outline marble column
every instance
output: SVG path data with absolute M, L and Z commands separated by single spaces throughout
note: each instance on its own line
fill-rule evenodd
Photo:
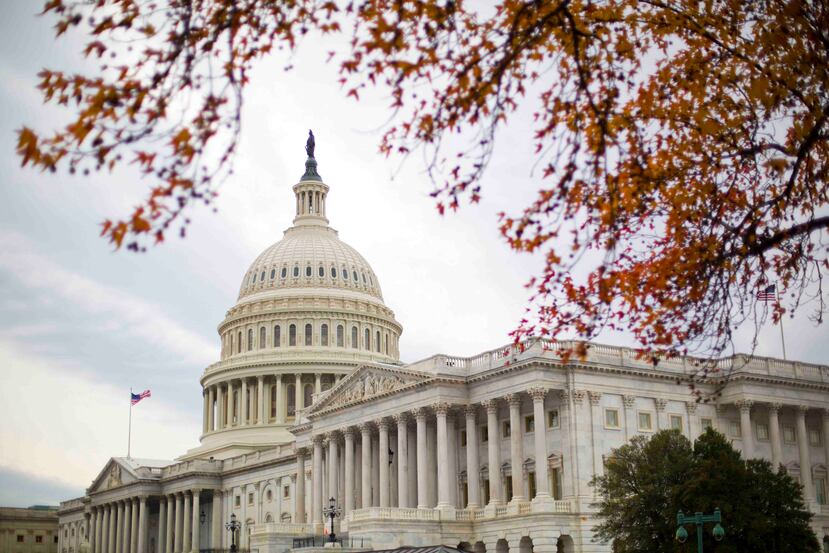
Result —
M 337 435 L 333 432 L 329 434 L 328 445 L 328 453 L 326 461 L 328 470 L 328 475 L 327 484 L 328 486 L 327 495 L 322 504 L 327 505 L 327 498 L 334 498 L 338 507 L 340 503 L 338 496 L 338 446 Z
M 403 413 L 394 416 L 397 426 L 397 455 L 396 453 L 398 474 L 397 475 L 398 507 L 404 508 L 410 507 L 408 495 L 408 438 L 407 431 L 408 417 Z
M 811 469 L 811 462 L 809 452 L 809 446 L 808 435 L 805 422 L 805 417 L 809 407 L 802 405 L 797 405 L 796 417 L 797 437 L 799 454 L 800 474 L 800 481 L 804 490 L 803 495 L 804 503 L 808 504 L 815 502 L 815 491 L 813 485 Z
M 371 473 L 370 471 L 372 493 L 371 506 L 380 506 L 380 481 L 379 458 L 379 428 L 378 430 L 378 436 L 372 436 L 371 445 L 371 455 L 370 459 L 371 467 Z
M 257 424 L 260 425 L 264 424 L 265 420 L 265 407 L 264 384 L 264 376 L 261 375 L 257 377 L 258 398 L 257 401 Z
M 635 409 L 636 401 L 636 397 L 631 395 L 623 395 L 622 399 L 624 410 L 624 424 L 625 442 L 637 434 L 638 430 Z M 560 424 L 563 424 L 563 422 L 560 415 Z
M 550 501 L 547 466 L 546 417 L 544 402 L 547 390 L 542 387 L 534 387 L 529 390 L 533 403 L 534 439 L 534 445 L 536 494 L 535 498 L 530 498 L 537 502 Z
M 104 534 L 103 530 L 104 526 L 104 510 L 103 506 L 97 506 L 96 510 L 95 545 L 94 553 L 104 553 L 105 549 L 103 538 Z
M 238 417 L 239 425 L 243 426 L 249 424 L 249 415 L 248 406 L 250 401 L 248 397 L 248 385 L 246 379 L 242 377 L 241 381 L 239 401 L 239 413 Z
M 140 508 L 138 498 L 132 498 L 131 519 L 131 533 L 130 553 L 138 553 L 139 510 Z
M 208 420 L 209 398 L 208 390 L 204 389 L 203 392 L 203 401 L 204 405 L 203 408 L 203 433 L 206 433 L 208 430 Z
M 183 523 L 183 495 L 177 492 L 175 502 L 175 531 L 174 536 L 175 540 L 174 545 L 174 553 L 183 553 L 182 544 L 182 539 L 184 530 Z
M 829 466 L 829 408 L 824 408 L 822 412 L 823 416 L 822 417 L 823 443 L 825 452 L 825 456 L 824 458 L 826 466 Z
M 750 459 L 754 457 L 753 434 L 750 415 L 751 407 L 753 403 L 751 400 L 742 400 L 735 403 L 740 412 L 740 421 L 742 445 L 742 453 L 744 459 Z
M 123 541 L 124 535 L 123 531 L 124 527 L 124 502 L 118 501 L 116 504 L 116 510 L 115 517 L 116 515 L 115 528 L 115 553 L 123 553 Z
M 90 507 L 90 524 L 88 536 L 89 536 L 90 553 L 97 553 L 97 536 L 96 532 L 97 522 L 97 513 L 95 507 Z M 2 541 L 0 539 L 0 545 L 2 545 Z M 62 539 L 62 535 L 60 535 L 60 539 Z M 60 550 L 60 542 L 59 544 L 59 552 Z
M 182 551 L 184 553 L 189 553 L 191 550 L 191 534 L 192 528 L 191 523 L 192 521 L 191 516 L 191 499 L 185 491 L 183 494 L 183 503 L 184 507 L 183 514 Z
M 696 401 L 686 401 L 687 425 L 686 424 L 689 440 L 693 443 L 700 434 L 699 425 L 699 419 L 696 414 L 698 405 Z
M 344 432 L 344 496 L 343 519 L 354 509 L 354 429 L 351 427 L 347 427 Z
M 467 478 L 467 490 L 468 502 L 466 507 L 469 509 L 475 509 L 481 506 L 480 495 L 480 467 L 477 430 L 477 407 L 474 405 L 468 405 L 465 409 L 466 435 L 466 456 Z
M 164 553 L 174 553 L 174 536 L 179 533 L 176 523 L 177 519 L 176 514 L 177 511 L 175 497 L 177 497 L 173 495 L 166 496 L 167 502 L 166 525 L 167 531 L 165 537 Z
M 320 393 L 321 395 L 322 390 L 321 379 L 322 374 L 318 372 L 314 373 L 315 379 L 315 395 L 318 397 Z
M 365 509 L 371 507 L 371 498 L 372 494 L 370 472 L 371 474 L 371 427 L 369 423 L 364 423 L 360 425 L 361 435 L 361 508 Z
M 426 412 L 425 408 L 417 408 L 412 411 L 416 421 L 417 479 L 417 508 L 422 509 L 428 508 L 428 484 L 426 438 L 427 429 Z
M 601 476 L 604 472 L 604 463 L 603 450 L 597 438 L 604 434 L 604 417 L 601 402 L 601 397 L 602 393 L 597 391 L 589 391 L 587 392 L 590 403 L 590 413 L 587 419 L 589 426 L 589 446 L 592 453 L 593 463 L 593 467 L 592 476 Z M 656 399 L 657 419 L 663 421 L 659 423 L 659 429 L 670 429 L 667 413 L 665 411 L 667 404 L 667 400 Z
M 166 497 L 160 497 L 159 500 L 158 531 L 156 545 L 158 553 L 163 553 L 163 545 L 165 542 L 165 532 L 166 510 Z
M 779 411 L 783 405 L 779 403 L 773 403 L 768 405 L 769 419 L 769 438 L 771 443 L 772 459 L 772 469 L 776 472 L 782 461 L 782 449 L 780 428 L 779 421 Z
M 214 416 L 215 402 L 215 387 L 211 386 L 208 390 L 209 398 L 208 421 L 208 431 L 212 431 L 215 430 Z
M 109 505 L 108 544 L 108 553 L 116 553 L 116 539 L 117 533 L 116 529 L 117 515 L 117 507 L 114 503 Z
M 494 505 L 502 503 L 501 498 L 501 475 L 500 466 L 501 466 L 499 445 L 500 437 L 498 426 L 497 410 L 498 410 L 496 398 L 482 402 L 487 414 L 488 454 L 488 469 L 490 493 L 490 504 Z
M 199 553 L 200 547 L 200 490 L 195 488 L 192 492 L 192 501 L 193 505 L 192 509 L 192 527 L 191 550 L 195 553 Z
M 449 479 L 448 492 L 449 490 L 449 502 L 454 508 L 459 508 L 458 499 L 458 462 L 459 436 L 457 431 L 456 416 L 451 410 L 447 414 L 446 422 L 447 436 L 448 471 Z
M 654 400 L 656 411 L 656 418 L 657 430 L 670 430 L 670 425 L 666 410 L 667 404 L 667 400 L 659 398 Z M 589 397 L 591 393 L 595 392 L 588 392 Z
M 523 436 L 520 411 L 520 404 L 521 402 L 519 394 L 508 394 L 505 398 L 509 405 L 510 423 L 510 440 L 512 483 L 512 487 L 513 495 L 511 501 L 523 501 L 523 490 L 524 486 L 523 469 Z
M 301 523 L 306 523 L 305 513 L 306 509 L 305 504 L 305 456 L 306 450 L 303 448 L 297 448 L 297 460 L 295 494 L 295 505 L 294 522 Z
M 238 396 L 234 382 L 232 380 L 227 383 L 227 426 L 231 427 L 240 425 L 240 420 L 237 414 L 239 411 Z
M 312 491 L 312 522 L 314 523 L 316 532 L 322 522 L 322 464 L 322 442 L 323 438 L 321 435 L 313 436 L 313 457 L 312 476 L 313 480 Z
M 447 403 L 439 402 L 433 406 L 436 416 L 436 426 L 437 432 L 436 439 L 438 474 L 438 492 L 437 509 L 443 509 L 451 507 L 449 488 L 450 484 L 449 479 L 448 439 L 447 426 L 447 415 L 449 407 Z
M 138 553 L 148 553 L 147 542 L 148 513 L 147 510 L 147 497 L 142 495 L 139 499 L 138 511 L 139 515 L 138 530 L 138 536 L 137 547 Z
M 302 374 L 295 374 L 295 412 L 298 413 L 300 409 L 304 408 L 303 402 L 304 396 L 302 388 Z
M 276 415 L 275 419 L 277 424 L 284 424 L 285 420 L 285 413 L 283 409 L 285 402 L 283 397 L 282 374 L 275 374 L 275 394 L 276 402 L 275 411 Z
M 408 458 L 407 463 L 408 465 L 407 492 L 409 500 L 409 507 L 417 507 L 417 436 L 415 431 L 407 432 L 408 443 L 407 448 Z
M 217 387 L 217 397 L 216 420 L 216 429 L 219 430 L 223 429 L 225 425 L 224 404 L 225 404 L 224 397 L 224 388 L 220 383 Z
M 212 505 L 212 521 L 211 541 L 209 549 L 221 549 L 221 538 L 223 525 L 222 506 L 222 491 L 217 489 L 213 490 Z
M 131 522 L 132 500 L 126 500 L 124 508 L 124 521 L 123 525 L 124 527 L 123 534 L 124 532 L 122 551 L 125 553 L 131 553 L 131 537 L 132 531 Z
M 378 426 L 379 440 L 378 444 L 379 490 L 379 497 L 380 507 L 389 507 L 390 503 L 389 490 L 390 492 L 389 471 L 389 423 L 387 419 L 383 418 L 378 421 Z

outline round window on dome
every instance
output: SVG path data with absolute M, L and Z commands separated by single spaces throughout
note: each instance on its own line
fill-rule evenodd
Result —
M 298 277 L 299 275 L 299 267 L 297 266 L 295 266 L 293 270 L 293 275 L 294 277 Z
M 306 265 L 306 269 L 305 273 L 306 277 L 311 277 L 312 275 L 312 270 L 310 265 L 308 265 L 307 267 Z
M 254 273 L 251 275 L 250 284 L 254 284 L 256 280 L 256 274 Z
M 358 282 L 358 276 L 356 271 L 352 271 L 353 280 L 356 282 Z
M 348 272 L 346 267 L 344 266 L 342 270 L 342 275 L 344 280 L 348 280 Z
M 331 278 L 335 279 L 337 276 L 337 272 L 336 268 L 332 266 L 330 269 Z
M 318 269 L 318 273 L 319 277 L 324 277 L 325 275 L 324 267 L 320 266 Z
M 270 274 L 270 278 L 272 281 L 275 277 L 276 272 L 273 268 Z
M 265 276 L 266 272 L 264 271 L 262 271 L 260 275 L 260 282 L 263 282 L 265 280 Z
M 285 267 L 283 267 L 281 271 L 281 277 L 282 279 L 286 278 L 287 274 L 287 268 Z
M 365 273 L 361 273 L 362 277 L 362 280 L 365 285 L 366 282 L 366 278 Z

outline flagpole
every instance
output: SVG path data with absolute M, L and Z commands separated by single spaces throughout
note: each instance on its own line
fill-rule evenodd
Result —
M 132 388 L 130 388 L 130 399 L 129 403 L 130 405 L 129 409 L 128 430 L 128 446 L 127 459 L 131 458 L 130 457 L 131 449 L 131 420 L 132 398 Z
M 783 314 L 781 314 L 780 325 L 781 340 L 783 357 L 784 360 L 787 360 L 785 342 L 784 336 L 783 321 Z M 779 287 L 776 287 L 775 294 L 776 292 L 777 301 L 778 305 L 780 304 L 779 291 Z

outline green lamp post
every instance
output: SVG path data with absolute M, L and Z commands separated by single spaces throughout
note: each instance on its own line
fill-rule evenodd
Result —
M 682 544 L 688 539 L 688 533 L 683 524 L 693 524 L 696 526 L 697 540 L 697 549 L 698 553 L 703 553 L 703 525 L 707 522 L 715 522 L 716 524 L 712 531 L 712 534 L 715 540 L 719 541 L 723 539 L 725 532 L 721 524 L 721 515 L 720 511 L 717 507 L 712 515 L 704 515 L 700 512 L 693 513 L 695 515 L 685 516 L 680 510 L 677 514 L 677 520 L 678 528 L 675 535 L 677 540 Z

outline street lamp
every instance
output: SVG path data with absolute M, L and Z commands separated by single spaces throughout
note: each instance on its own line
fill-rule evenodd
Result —
M 707 522 L 715 522 L 716 524 L 712 531 L 712 535 L 716 541 L 721 541 L 726 533 L 721 525 L 721 515 L 720 511 L 717 507 L 712 515 L 704 515 L 700 512 L 696 512 L 694 515 L 686 516 L 680 510 L 677 514 L 677 521 L 678 527 L 675 536 L 680 543 L 684 543 L 687 539 L 689 535 L 683 524 L 693 524 L 696 526 L 697 540 L 697 553 L 703 553 L 703 543 L 702 539 L 703 533 L 703 525 Z
M 241 523 L 238 522 L 234 512 L 231 516 L 230 522 L 226 523 L 225 528 L 231 532 L 231 546 L 230 551 L 234 553 L 237 551 L 236 538 L 236 533 L 241 527 Z
M 394 452 L 390 447 L 388 450 L 389 458 L 388 463 L 390 467 L 393 464 Z
M 335 543 L 336 539 L 334 528 L 334 521 L 335 517 L 339 517 L 341 514 L 341 508 L 336 507 L 336 503 L 335 498 L 331 497 L 329 500 L 329 507 L 324 509 L 323 512 L 326 517 L 330 518 L 330 522 L 329 543 Z

